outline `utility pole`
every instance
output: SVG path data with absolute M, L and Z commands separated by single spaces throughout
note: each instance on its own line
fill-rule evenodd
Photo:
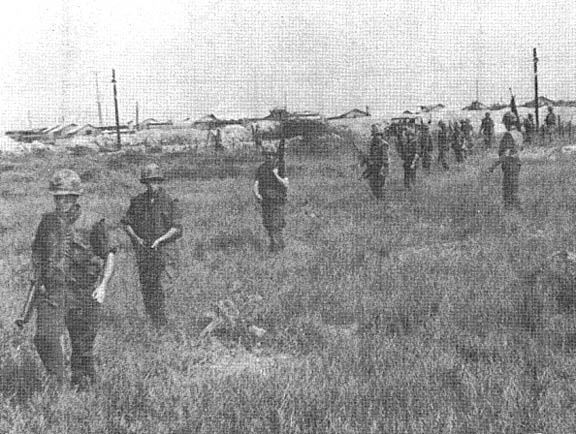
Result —
M 120 131 L 119 114 L 118 109 L 117 92 L 115 75 L 115 71 L 116 70 L 112 69 L 112 76 L 113 92 L 114 96 L 115 116 L 116 123 L 117 143 L 118 149 L 122 148 L 121 147 Z
M 477 78 L 476 83 L 476 101 L 479 102 L 479 81 Z
M 98 114 L 99 122 L 99 126 L 102 127 L 103 125 L 102 110 L 101 105 L 99 88 L 98 77 L 98 72 L 95 71 L 95 75 L 96 93 L 96 98 Z
M 32 128 L 31 113 L 30 110 L 28 110 L 27 115 L 29 127 L 29 129 L 33 129 Z
M 139 124 L 139 106 L 138 102 L 136 102 L 135 111 L 135 119 L 136 127 L 138 130 Z
M 533 48 L 533 52 L 534 74 L 534 78 L 535 100 L 535 115 L 536 131 L 539 131 L 539 115 L 538 86 L 537 65 L 538 61 L 536 48 Z

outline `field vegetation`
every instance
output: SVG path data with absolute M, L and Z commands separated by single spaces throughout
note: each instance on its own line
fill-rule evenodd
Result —
M 436 166 L 431 175 L 418 174 L 418 188 L 407 194 L 402 187 L 402 166 L 394 154 L 385 203 L 373 201 L 349 146 L 338 141 L 291 150 L 287 161 L 291 186 L 287 210 L 286 251 L 272 257 L 267 253 L 267 240 L 250 190 L 260 156 L 249 150 L 230 155 L 201 154 L 45 155 L 4 158 L 0 161 L 0 296 L 0 433 L 459 433 L 576 433 L 576 331 L 574 309 L 561 310 L 544 294 L 535 299 L 525 278 L 557 249 L 574 249 L 576 216 L 575 160 L 525 160 L 521 174 L 522 212 L 504 212 L 501 205 L 501 174 L 485 172 L 493 156 L 480 152 L 444 174 Z M 76 170 L 87 185 L 81 203 L 87 212 L 103 214 L 115 227 L 122 248 L 96 344 L 98 384 L 88 392 L 56 394 L 44 388 L 42 367 L 32 345 L 33 323 L 20 333 L 11 326 L 26 296 L 31 238 L 43 212 L 53 207 L 45 185 L 53 170 L 66 167 Z M 158 161 L 168 173 L 167 189 L 179 199 L 185 214 L 179 273 L 167 289 L 170 326 L 160 332 L 151 327 L 144 315 L 132 251 L 118 224 L 131 196 L 143 189 L 137 180 L 140 167 L 148 161 Z M 206 315 L 220 300 L 233 300 L 245 321 L 268 331 L 263 338 L 199 336 L 206 323 Z M 536 312 L 532 307 L 538 300 L 551 308 Z

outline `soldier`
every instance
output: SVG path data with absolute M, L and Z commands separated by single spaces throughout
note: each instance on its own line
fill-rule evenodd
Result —
M 55 210 L 44 214 L 37 229 L 32 246 L 32 261 L 35 277 L 39 290 L 36 304 L 37 312 L 37 322 L 34 342 L 39 355 L 48 373 L 60 386 L 67 383 L 63 350 L 60 339 L 67 329 L 72 349 L 71 360 L 71 383 L 81 389 L 95 382 L 95 372 L 93 350 L 99 322 L 100 305 L 104 300 L 113 271 L 116 249 L 110 241 L 104 218 L 95 222 L 81 210 L 78 199 L 82 193 L 81 180 L 77 173 L 71 170 L 64 169 L 55 173 L 49 183 L 49 190 L 55 201 Z
M 472 136 L 473 128 L 470 118 L 465 118 L 461 123 L 462 142 L 463 142 L 462 146 L 466 146 L 465 147 L 466 150 L 471 150 L 473 146 Z
M 406 189 L 411 189 L 416 181 L 417 162 L 420 157 L 419 153 L 420 151 L 417 138 L 416 133 L 412 127 L 407 127 L 404 132 L 402 152 L 401 157 L 403 161 L 404 175 L 404 185 Z
M 556 116 L 553 111 L 553 107 L 551 105 L 547 107 L 548 111 L 548 114 L 546 115 L 545 122 L 545 130 L 548 140 L 550 141 L 552 140 L 552 136 L 555 132 L 557 127 L 557 121 Z
M 428 175 L 430 172 L 432 159 L 433 145 L 432 137 L 429 128 L 428 124 L 422 124 L 420 133 L 418 138 L 420 146 L 420 154 L 422 161 L 422 167 Z
M 527 117 L 528 118 L 524 119 L 523 125 L 524 129 L 524 139 L 526 144 L 531 144 L 533 140 L 535 132 L 536 127 L 534 121 L 533 116 L 530 112 Z
M 277 149 L 271 144 L 267 144 L 263 146 L 262 150 L 265 161 L 257 170 L 253 189 L 253 193 L 257 201 L 261 204 L 262 210 L 263 226 L 267 230 L 270 241 L 270 252 L 277 252 L 285 248 L 285 244 L 282 236 L 282 232 L 285 226 L 285 206 L 287 198 L 287 191 L 289 184 L 288 178 L 279 175 L 278 160 Z
M 481 123 L 479 134 L 483 136 L 484 140 L 484 149 L 490 149 L 494 138 L 494 122 L 490 115 L 490 112 L 486 112 L 484 118 Z
M 500 158 L 488 169 L 492 172 L 498 165 L 502 165 L 503 177 L 503 198 L 505 209 L 520 208 L 520 204 L 518 196 L 519 184 L 519 176 L 521 164 L 519 154 L 522 144 L 522 134 L 516 130 L 517 120 L 516 116 L 512 112 L 507 112 L 503 118 L 504 125 L 507 130 L 501 140 L 498 153 Z
M 462 163 L 464 160 L 464 152 L 463 139 L 458 120 L 457 122 L 456 120 L 453 125 L 452 138 L 451 136 L 452 144 L 452 148 L 454 152 L 456 161 L 458 163 Z
M 438 164 L 440 164 L 444 170 L 449 170 L 449 166 L 446 160 L 449 151 L 448 140 L 448 130 L 446 124 L 442 119 L 437 123 L 440 129 L 438 133 Z
M 372 193 L 376 199 L 380 200 L 384 199 L 384 192 L 383 188 L 389 171 L 389 144 L 384 140 L 383 135 L 375 123 L 372 127 L 372 136 L 369 154 L 366 163 L 366 167 L 365 176 L 368 180 Z
M 132 198 L 126 214 L 121 220 L 132 242 L 135 251 L 143 300 L 146 311 L 155 327 L 159 328 L 167 324 L 165 309 L 165 297 L 162 286 L 162 278 L 167 275 L 167 267 L 171 259 L 170 255 L 174 253 L 174 242 L 182 236 L 181 212 L 178 201 L 169 196 L 162 186 L 164 179 L 163 173 L 157 164 L 152 163 L 145 166 L 141 171 L 140 182 L 146 186 L 146 191 Z

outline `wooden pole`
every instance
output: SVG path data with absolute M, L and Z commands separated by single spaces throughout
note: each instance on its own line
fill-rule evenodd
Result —
M 139 105 L 137 101 L 136 103 L 135 112 L 135 117 L 136 127 L 138 130 L 139 124 Z
M 115 115 L 116 124 L 117 142 L 117 146 L 119 150 L 121 147 L 120 131 L 119 114 L 118 108 L 117 93 L 115 74 L 115 70 L 113 68 L 112 70 L 112 75 L 113 93 L 114 97 Z
M 539 115 L 538 86 L 537 65 L 538 61 L 536 48 L 533 48 L 533 52 L 534 74 L 534 78 L 535 100 L 535 115 L 536 131 L 539 132 Z
M 102 127 L 103 125 L 102 110 L 101 105 L 99 87 L 98 78 L 98 74 L 99 73 L 95 72 L 96 90 L 97 107 L 99 122 L 99 126 Z

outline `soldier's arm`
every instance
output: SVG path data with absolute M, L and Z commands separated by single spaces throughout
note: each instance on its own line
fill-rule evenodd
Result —
M 259 192 L 259 181 L 257 180 L 255 180 L 253 187 L 253 193 L 255 197 L 258 202 L 261 202 L 263 199 Z
M 273 171 L 273 172 L 275 176 L 278 180 L 284 187 L 284 188 L 288 188 L 289 184 L 288 176 L 283 178 L 278 174 L 278 168 L 274 168 Z
M 104 303 L 103 302 L 105 298 L 108 285 L 111 278 L 113 274 L 115 265 L 115 251 L 111 251 L 107 254 L 105 262 L 101 280 L 99 284 L 92 294 L 93 298 L 100 303 Z
M 157 239 L 152 243 L 151 248 L 154 249 L 163 243 L 170 242 L 168 241 L 174 240 L 182 236 L 182 217 L 178 201 L 179 200 L 173 199 L 169 205 L 170 210 L 169 211 L 171 226 L 168 231 Z

